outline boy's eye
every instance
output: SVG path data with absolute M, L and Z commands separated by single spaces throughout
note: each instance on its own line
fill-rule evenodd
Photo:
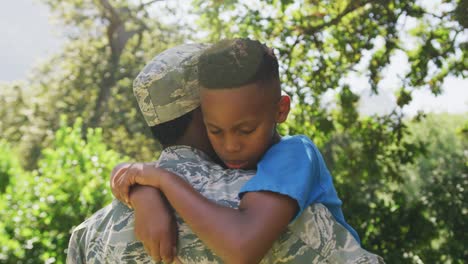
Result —
M 212 134 L 216 135 L 221 133 L 221 131 L 219 130 L 209 130 L 209 133 Z
M 239 130 L 240 134 L 246 135 L 250 134 L 256 130 L 254 129 L 241 129 L 243 130 Z

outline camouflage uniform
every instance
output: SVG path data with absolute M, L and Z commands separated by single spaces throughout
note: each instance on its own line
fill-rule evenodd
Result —
M 348 231 L 336 221 L 326 207 L 320 204 L 314 204 L 307 209 L 297 220 L 290 224 L 287 230 L 274 244 L 261 263 L 384 263 L 380 258 L 364 250 Z M 136 240 L 133 230 L 134 224 L 134 218 L 133 211 L 116 200 L 111 204 L 97 212 L 74 230 L 70 242 L 67 263 L 154 263 L 149 255 L 145 253 L 142 243 Z M 185 146 L 175 146 L 166 149 L 162 152 L 158 165 L 179 175 L 189 182 L 197 190 L 206 197 L 222 205 L 234 208 L 238 206 L 239 202 L 237 194 L 243 184 L 253 176 L 254 171 L 226 170 L 212 161 L 203 153 L 195 149 Z M 177 215 L 179 230 L 177 254 L 182 263 L 222 263 L 221 259 L 205 246 L 202 242 Z
M 143 69 L 134 82 L 134 93 L 147 123 L 152 126 L 169 121 L 185 114 L 199 106 L 196 65 L 198 54 L 209 45 L 199 44 L 187 44 L 170 49 L 157 56 Z M 326 207 L 320 204 L 314 204 L 307 208 L 300 217 L 293 222 L 274 244 L 261 263 L 383 263 L 382 259 L 364 250 L 348 231 L 336 221 Z M 73 230 L 69 243 L 67 263 L 155 263 L 145 251 L 142 243 L 137 240 L 134 234 L 134 216 L 133 211 L 115 199 L 111 204 L 100 210 Z M 221 205 L 235 208 L 239 205 L 238 194 L 239 190 L 253 175 L 255 171 L 226 170 L 212 161 L 203 153 L 196 149 L 186 146 L 173 146 L 163 150 L 156 165 L 180 175 L 204 196 Z M 203 242 L 190 230 L 180 217 L 176 216 L 179 228 L 177 254 L 182 263 L 222 263 L 221 259 L 205 246 Z

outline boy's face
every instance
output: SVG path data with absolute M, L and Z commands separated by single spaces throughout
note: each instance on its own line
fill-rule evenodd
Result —
M 200 92 L 202 111 L 209 138 L 216 153 L 228 168 L 237 169 L 255 169 L 258 162 L 265 152 L 272 144 L 277 136 L 275 127 L 277 123 L 283 122 L 286 118 L 289 111 L 289 97 L 286 98 L 277 96 L 266 87 L 260 87 L 258 84 L 254 83 L 231 89 L 210 89 L 202 88 Z M 285 107 L 287 102 L 287 112 Z

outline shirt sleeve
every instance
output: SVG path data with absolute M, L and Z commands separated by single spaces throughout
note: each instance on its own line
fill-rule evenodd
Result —
M 285 138 L 268 150 L 257 166 L 257 173 L 240 190 L 239 197 L 248 192 L 269 191 L 289 196 L 298 203 L 299 210 L 294 219 L 296 219 L 310 203 L 310 201 L 317 200 L 326 191 L 322 185 L 321 178 L 320 154 L 314 144 L 306 136 L 294 136 Z
M 86 229 L 84 228 L 78 227 L 73 230 L 73 231 L 68 245 L 66 263 L 69 264 L 82 264 L 86 263 L 86 259 L 84 251 L 84 242 L 83 238 L 84 238 L 86 233 Z

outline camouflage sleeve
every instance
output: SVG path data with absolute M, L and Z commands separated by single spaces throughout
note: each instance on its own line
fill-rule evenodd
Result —
M 82 226 L 79 226 L 73 230 L 69 243 L 67 251 L 67 256 L 66 263 L 69 264 L 82 264 L 86 263 L 85 252 L 84 254 L 85 250 L 84 240 L 86 229 L 81 227 Z

